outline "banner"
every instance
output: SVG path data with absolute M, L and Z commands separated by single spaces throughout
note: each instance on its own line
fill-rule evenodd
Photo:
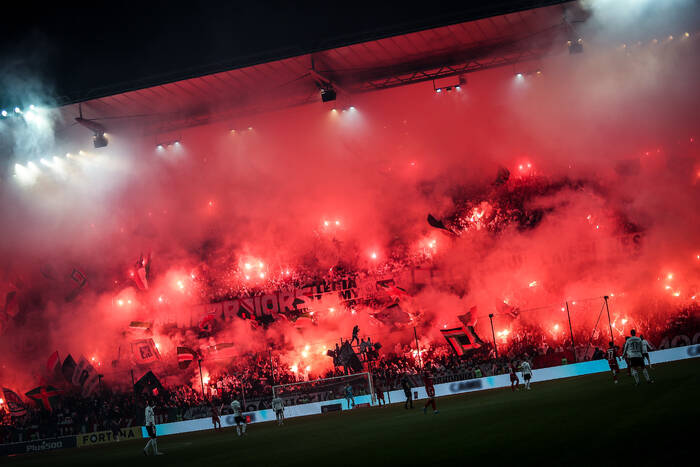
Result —
M 80 447 L 110 443 L 115 441 L 112 431 L 101 431 L 90 433 L 77 435 L 77 446 Z M 137 439 L 142 438 L 142 431 L 140 426 L 135 427 L 120 428 L 119 435 L 119 441 Z
M 92 394 L 97 388 L 99 384 L 99 380 L 98 373 L 86 358 L 82 354 L 75 369 L 72 379 L 73 384 L 82 388 L 81 393 L 84 398 Z
M 161 358 L 159 353 L 152 338 L 147 339 L 143 339 L 135 341 L 131 343 L 132 353 L 134 360 L 136 364 L 147 364 L 155 361 Z
M 6 406 L 11 416 L 16 417 L 22 416 L 27 413 L 26 408 L 23 403 L 21 399 L 15 392 L 8 388 L 2 388 L 2 393 L 4 397 Z
M 68 448 L 76 447 L 76 436 L 67 436 L 57 438 L 8 444 L 0 444 L 0 455 L 22 454 L 27 453 L 47 451 Z

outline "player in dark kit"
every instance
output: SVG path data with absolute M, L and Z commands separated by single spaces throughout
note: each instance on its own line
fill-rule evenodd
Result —
M 405 409 L 409 409 L 409 403 L 412 410 L 413 406 L 413 400 L 410 383 L 406 374 L 401 380 L 401 385 L 404 392 L 406 398 L 405 405 Z
M 212 399 L 211 404 L 212 418 L 212 422 L 214 426 L 214 429 L 218 431 L 219 430 L 221 429 L 220 414 L 220 409 L 216 405 Z
M 606 353 L 610 369 L 613 375 L 614 384 L 618 384 L 617 373 L 619 372 L 618 355 L 618 347 L 614 345 L 614 342 L 610 341 L 609 346 Z
M 430 372 L 430 368 L 427 368 L 423 375 L 423 378 L 428 399 L 425 405 L 423 410 L 424 414 L 427 414 L 427 407 L 431 404 L 435 415 L 440 412 L 436 409 L 435 396 L 435 391 L 434 387 L 433 378 Z
M 517 375 L 517 368 L 516 366 L 512 361 L 509 366 L 510 375 L 511 387 L 512 391 L 514 392 L 519 389 L 519 379 Z
M 386 404 L 384 396 L 384 393 L 383 386 L 378 377 L 375 381 L 374 389 L 376 398 L 377 401 L 380 406 Z

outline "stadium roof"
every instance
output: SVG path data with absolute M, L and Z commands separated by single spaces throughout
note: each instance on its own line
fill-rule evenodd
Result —
M 337 91 L 340 102 L 357 93 L 465 74 L 470 72 L 537 59 L 550 52 L 553 43 L 560 40 L 563 48 L 572 27 L 565 19 L 565 10 L 571 4 L 557 4 L 540 8 L 516 12 L 319 51 L 142 88 L 135 87 L 122 93 L 97 97 L 66 105 L 60 109 L 68 122 L 78 115 L 80 105 L 85 118 L 100 120 L 110 129 L 137 124 L 146 134 L 163 133 L 185 127 L 321 100 L 320 89 L 324 86 L 331 86 Z

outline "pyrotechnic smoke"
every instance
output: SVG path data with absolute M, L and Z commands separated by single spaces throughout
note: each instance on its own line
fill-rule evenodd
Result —
M 35 184 L 20 187 L 9 175 L 3 183 L 0 293 L 17 290 L 20 312 L 2 319 L 2 384 L 26 389 L 38 381 L 39 367 L 52 351 L 95 358 L 110 380 L 124 377 L 110 371 L 112 360 L 129 359 L 130 321 L 176 322 L 195 305 L 223 299 L 243 283 L 250 289 L 308 270 L 321 275 L 340 265 L 348 270 L 373 273 L 387 264 L 406 265 L 410 258 L 430 256 L 436 279 L 410 291 L 415 296 L 400 303 L 417 321 L 423 339 L 440 343 L 439 328 L 458 324 L 457 316 L 476 305 L 477 331 L 485 338 L 490 335 L 487 315 L 506 305 L 521 309 L 519 317 L 497 316 L 498 331 L 531 323 L 550 329 L 564 324 L 563 301 L 570 300 L 575 326 L 590 331 L 599 309 L 582 299 L 611 294 L 613 316 L 641 324 L 656 314 L 669 315 L 691 300 L 697 286 L 700 220 L 697 215 L 699 170 L 697 142 L 699 96 L 696 81 L 700 66 L 695 29 L 687 29 L 690 5 L 672 1 L 675 9 L 663 11 L 666 22 L 642 22 L 649 9 L 631 17 L 614 2 L 591 2 L 592 17 L 578 29 L 584 41 L 584 53 L 569 56 L 565 43 L 551 45 L 558 53 L 538 64 L 524 64 L 522 79 L 506 68 L 473 74 L 459 92 L 435 94 L 426 83 L 352 97 L 355 111 L 333 112 L 319 103 L 181 131 L 178 145 L 157 149 L 152 140 L 114 133 L 107 148 L 94 150 L 83 127 L 69 128 L 53 143 L 53 119 L 46 130 L 33 133 L 30 125 L 13 135 L 16 153 L 60 159 L 63 171 L 43 166 Z M 276 349 L 286 366 L 310 364 L 312 374 L 332 365 L 324 350 L 349 335 L 354 324 L 391 352 L 412 340 L 412 328 L 380 325 L 365 305 L 351 310 L 332 297 L 317 305 L 316 325 L 305 319 L 292 323 L 282 320 L 254 329 L 248 320 L 232 319 L 212 337 L 199 339 L 196 332 L 160 324 L 152 330 L 164 359 L 174 362 L 174 348 L 182 343 L 202 349 L 217 343 L 234 342 L 233 356 Z M 153 256 L 149 291 L 138 291 L 129 275 L 141 253 Z M 461 231 L 453 238 L 426 224 L 430 212 Z M 71 301 L 64 300 L 76 283 L 69 277 L 74 268 L 88 276 L 87 286 Z M 526 214 L 518 218 L 497 202 L 510 196 Z M 494 184 L 499 166 L 510 170 L 509 182 Z M 208 372 L 226 360 L 213 360 L 205 365 Z M 405 276 L 395 270 L 382 276 Z

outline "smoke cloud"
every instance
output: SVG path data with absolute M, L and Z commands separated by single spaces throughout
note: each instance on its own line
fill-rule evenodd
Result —
M 476 306 L 477 332 L 486 339 L 491 333 L 487 313 L 496 313 L 497 332 L 537 325 L 561 340 L 568 337 L 552 328 L 565 326 L 564 302 L 569 300 L 575 331 L 592 333 L 603 295 L 610 295 L 612 316 L 652 333 L 652 324 L 696 302 L 700 248 L 697 237 L 700 170 L 697 145 L 700 63 L 691 2 L 642 2 L 596 1 L 583 4 L 593 15 L 577 28 L 584 42 L 584 53 L 569 56 L 565 44 L 551 44 L 554 53 L 542 62 L 474 73 L 460 91 L 437 94 L 425 83 L 351 97 L 355 110 L 333 111 L 320 103 L 182 130 L 173 145 L 157 149 L 152 138 L 140 138 L 129 132 L 111 134 L 108 148 L 94 150 L 86 129 L 59 121 L 52 110 L 38 109 L 34 121 L 0 121 L 0 130 L 14 153 L 1 188 L 0 298 L 15 290 L 18 306 L 6 306 L 0 318 L 1 384 L 23 390 L 37 385 L 45 359 L 53 352 L 93 358 L 109 383 L 124 384 L 127 378 L 123 363 L 130 359 L 131 321 L 155 322 L 153 336 L 165 361 L 173 366 L 177 344 L 203 349 L 216 343 L 234 342 L 232 354 L 204 363 L 207 372 L 241 355 L 274 350 L 286 365 L 310 366 L 314 375 L 332 366 L 325 353 L 356 324 L 390 353 L 410 343 L 417 325 L 423 346 L 442 342 L 438 329 L 459 324 L 457 316 Z M 331 268 L 358 272 L 361 279 L 394 277 L 412 293 L 400 305 L 415 321 L 391 326 L 374 318 L 376 303 L 347 307 L 334 295 L 314 303 L 316 319 L 278 320 L 266 327 L 237 318 L 222 323 L 214 335 L 200 338 L 196 328 L 171 325 L 197 305 L 276 288 L 291 276 L 325 276 Z M 139 291 L 130 276 L 141 253 L 153 256 L 148 291 Z M 448 236 L 424 222 L 430 212 L 460 233 Z M 11 167 L 31 161 L 38 167 L 30 180 L 19 180 Z M 433 279 L 418 283 L 407 278 L 416 264 L 433 270 Z M 70 302 L 65 300 L 77 286 L 74 269 L 87 276 L 87 284 Z M 520 309 L 518 317 L 506 317 L 500 311 L 505 304 Z M 510 171 L 507 183 L 495 183 L 499 167 Z

